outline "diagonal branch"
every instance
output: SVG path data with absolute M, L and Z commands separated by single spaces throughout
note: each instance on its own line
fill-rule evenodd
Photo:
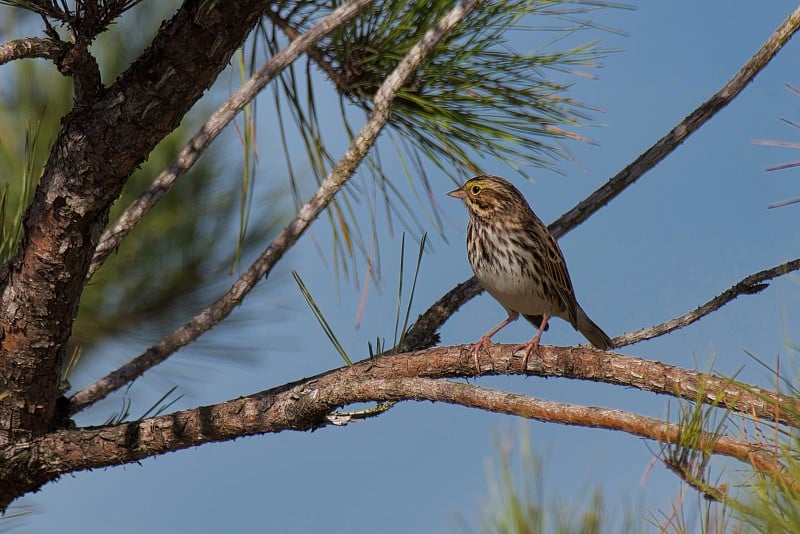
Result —
M 548 229 L 558 239 L 570 231 L 612 200 L 667 156 L 719 111 L 734 99 L 772 59 L 800 27 L 800 6 L 781 24 L 756 53 L 723 87 L 635 160 L 588 197 L 549 225 Z M 453 288 L 422 314 L 406 336 L 403 346 L 399 347 L 402 351 L 429 347 L 438 337 L 436 333 L 443 323 L 466 302 L 483 291 L 476 278 L 472 277 Z
M 420 39 L 386 79 L 375 96 L 373 112 L 365 125 L 352 142 L 346 153 L 332 169 L 313 196 L 299 211 L 291 222 L 225 294 L 183 326 L 165 337 L 142 354 L 100 380 L 76 393 L 70 399 L 70 413 L 76 413 L 136 378 L 223 320 L 239 304 L 260 279 L 268 274 L 283 255 L 297 240 L 326 207 L 351 176 L 374 142 L 390 117 L 390 107 L 398 91 L 426 60 L 443 37 L 480 4 L 483 0 L 467 0 L 455 7 Z
M 695 309 L 679 317 L 663 323 L 614 338 L 614 346 L 618 348 L 663 335 L 691 324 L 710 314 L 741 295 L 757 294 L 768 287 L 766 281 L 800 269 L 800 257 L 793 260 L 748 276 L 737 283 L 727 290 Z
M 769 37 L 748 62 L 718 91 L 645 152 L 611 179 L 603 186 L 558 219 L 549 228 L 555 236 L 560 237 L 592 215 L 667 156 L 710 119 L 742 92 L 745 88 L 782 48 L 800 27 L 800 7 L 798 7 Z
M 133 462 L 144 458 L 211 442 L 230 440 L 240 436 L 296 430 L 312 430 L 329 424 L 328 416 L 338 407 L 358 402 L 417 400 L 438 401 L 549 422 L 620 431 L 664 443 L 682 443 L 681 428 L 677 425 L 619 410 L 563 404 L 466 384 L 420 377 L 376 377 L 372 363 L 392 362 L 397 373 L 403 373 L 404 362 L 398 357 L 387 357 L 368 364 L 339 369 L 328 374 L 223 403 L 106 427 L 56 431 L 16 449 L 0 451 L 0 472 L 6 471 L 18 481 L 15 486 L 31 491 L 64 473 Z M 703 433 L 696 443 L 702 451 L 725 455 L 750 464 L 764 474 L 781 477 L 779 461 L 762 446 L 723 435 Z M 0 508 L 8 504 L 8 498 L 0 489 Z M 466 367 L 471 365 L 469 358 L 463 358 Z
M 284 49 L 274 56 L 218 108 L 188 142 L 175 159 L 153 182 L 144 193 L 127 207 L 112 227 L 105 231 L 96 249 L 87 277 L 90 279 L 131 230 L 167 192 L 171 190 L 178 179 L 188 171 L 211 143 L 248 103 L 279 73 L 316 42 L 350 19 L 367 6 L 374 0 L 351 0 L 322 19 L 306 33 L 296 38 Z
M 308 55 L 329 78 L 336 86 L 338 91 L 344 94 L 352 90 L 336 70 L 331 63 L 324 58 L 324 52 L 313 44 L 308 50 Z M 266 13 L 266 17 L 274 24 L 281 29 L 286 36 L 291 40 L 299 39 L 300 33 L 286 19 L 282 18 L 279 13 L 270 10 Z
M 10 41 L 0 44 L 0 65 L 19 59 L 32 58 L 43 58 L 53 61 L 57 60 L 62 50 L 58 43 L 50 39 L 44 38 L 27 37 Z

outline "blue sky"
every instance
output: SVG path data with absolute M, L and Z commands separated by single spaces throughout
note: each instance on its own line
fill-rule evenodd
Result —
M 544 478 L 549 495 L 571 503 L 588 504 L 588 493 L 597 486 L 615 511 L 632 502 L 642 514 L 666 511 L 679 494 L 678 480 L 659 465 L 648 472 L 657 446 L 624 434 L 537 423 L 440 404 L 404 402 L 375 420 L 342 428 L 255 437 L 173 453 L 133 465 L 71 475 L 18 502 L 34 512 L 16 523 L 20 532 L 140 531 L 391 532 L 456 532 L 456 516 L 475 522 L 489 500 L 487 469 L 495 461 L 497 436 L 516 444 L 520 431 L 529 434 L 535 453 L 545 460 Z M 611 337 L 684 314 L 749 274 L 798 256 L 797 206 L 767 211 L 768 203 L 800 195 L 797 171 L 764 172 L 767 166 L 800 159 L 800 152 L 752 144 L 755 139 L 796 140 L 799 131 L 779 121 L 781 117 L 800 120 L 800 97 L 785 89 L 785 83 L 800 84 L 796 68 L 800 42 L 796 37 L 735 101 L 644 178 L 560 241 L 580 303 Z M 563 175 L 545 171 L 535 173 L 535 183 L 526 183 L 498 164 L 488 170 L 514 179 L 544 222 L 551 222 L 635 158 L 720 87 L 742 66 L 796 5 L 778 2 L 711 1 L 638 2 L 635 9 L 596 12 L 596 21 L 625 31 L 629 35 L 602 34 L 602 45 L 620 50 L 604 59 L 595 79 L 578 79 L 570 95 L 604 110 L 594 118 L 603 126 L 580 129 L 598 145 L 570 145 L 580 163 L 562 162 Z M 282 261 L 280 271 L 250 295 L 231 320 L 147 375 L 131 391 L 135 414 L 176 383 L 185 394 L 177 408 L 220 402 L 339 366 L 341 362 L 311 315 L 287 272 L 298 269 L 353 358 L 367 356 L 366 341 L 393 334 L 399 236 L 382 236 L 384 291 L 370 293 L 362 327 L 353 328 L 361 294 L 350 282 L 335 291 L 332 271 L 323 267 L 308 235 Z M 770 387 L 770 376 L 744 353 L 746 349 L 769 363 L 778 359 L 791 374 L 800 305 L 797 275 L 777 279 L 761 294 L 738 299 L 712 316 L 668 336 L 622 349 L 622 353 L 691 368 L 707 368 L 712 358 L 715 370 Z M 463 245 L 467 216 L 462 204 L 445 196 L 453 184 L 431 169 L 432 183 L 444 211 L 446 240 L 432 235 L 433 251 L 423 259 L 412 318 L 454 285 L 471 276 Z M 576 381 L 496 376 L 475 383 L 559 401 L 628 409 L 663 418 L 668 400 L 641 392 Z M 443 345 L 470 343 L 503 318 L 503 309 L 486 294 L 470 302 L 441 329 Z M 103 344 L 103 356 L 72 380 L 78 387 L 139 353 L 153 338 Z M 567 345 L 585 342 L 565 321 L 554 321 L 542 342 Z M 521 320 L 497 335 L 496 342 L 524 342 L 534 331 Z M 281 166 L 262 163 L 262 184 L 282 183 Z M 245 363 L 219 358 L 233 342 L 252 357 Z M 120 395 L 95 406 L 93 422 L 120 407 Z M 269 117 L 261 118 L 265 151 L 270 145 Z M 524 35 L 515 37 L 518 49 L 525 49 Z M 326 231 L 315 231 L 325 250 Z

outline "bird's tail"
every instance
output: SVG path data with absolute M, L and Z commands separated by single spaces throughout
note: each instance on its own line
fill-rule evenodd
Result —
M 596 324 L 590 319 L 579 305 L 577 308 L 577 319 L 575 327 L 594 347 L 602 350 L 606 350 L 614 348 L 614 344 L 607 334 Z

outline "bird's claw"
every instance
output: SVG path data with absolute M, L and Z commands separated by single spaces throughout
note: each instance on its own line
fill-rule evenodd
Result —
M 491 343 L 490 337 L 484 336 L 479 339 L 473 346 L 470 350 L 471 355 L 472 355 L 476 370 L 480 372 L 481 370 L 478 358 L 480 351 L 488 351 L 489 346 Z
M 530 355 L 534 352 L 538 352 L 539 345 L 541 333 L 541 331 L 534 336 L 532 340 L 525 344 L 520 345 L 514 348 L 514 353 L 521 349 L 525 349 L 524 357 L 523 362 L 523 369 L 527 369 L 527 366 Z

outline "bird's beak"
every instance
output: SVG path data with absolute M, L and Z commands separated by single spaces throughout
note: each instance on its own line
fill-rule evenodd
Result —
M 465 191 L 462 189 L 457 189 L 447 193 L 447 195 L 458 199 L 465 200 L 467 195 Z

